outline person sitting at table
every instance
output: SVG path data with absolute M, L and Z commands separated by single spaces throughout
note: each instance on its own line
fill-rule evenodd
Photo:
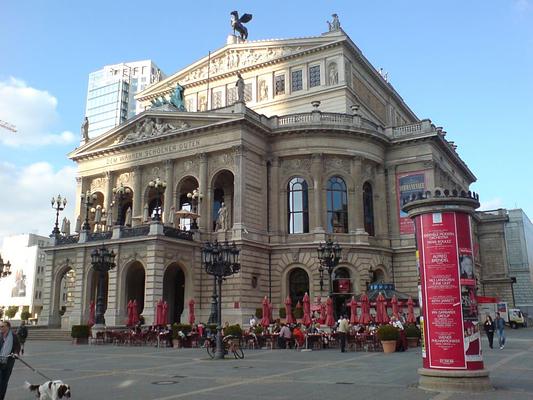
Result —
M 301 325 L 299 322 L 294 329 L 293 328 L 292 334 L 295 340 L 299 347 L 302 347 L 304 343 L 305 339 L 304 335 L 301 329 Z
M 272 333 L 279 333 L 281 329 L 280 321 L 278 318 L 274 323 L 272 327 Z
M 288 326 L 283 323 L 282 322 L 278 338 L 278 348 L 283 349 L 287 348 L 286 347 L 287 340 L 291 339 L 292 335 L 290 330 Z
M 401 322 L 393 315 L 391 318 L 389 324 L 401 330 L 405 329 L 404 328 Z

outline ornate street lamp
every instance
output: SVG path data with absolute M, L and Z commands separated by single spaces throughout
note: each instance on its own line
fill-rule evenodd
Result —
M 105 325 L 105 320 L 104 316 L 105 310 L 104 293 L 106 293 L 105 282 L 106 273 L 107 273 L 117 265 L 114 262 L 115 254 L 112 250 L 111 252 L 103 245 L 99 248 L 95 248 L 91 253 L 91 261 L 94 271 L 98 273 L 98 277 L 97 298 L 95 314 L 95 325 Z
M 318 258 L 320 262 L 319 270 L 320 274 L 320 284 L 321 292 L 323 289 L 323 278 L 324 270 L 327 270 L 329 277 L 329 296 L 331 296 L 333 292 L 332 281 L 332 275 L 333 271 L 338 264 L 341 257 L 342 249 L 338 243 L 333 243 L 332 238 L 328 238 L 325 244 L 320 243 L 317 250 L 318 254 Z
M 10 262 L 4 263 L 3 260 L 2 256 L 0 254 L 0 278 L 6 277 L 11 274 L 11 269 L 10 271 L 11 266 Z
M 198 214 L 198 204 L 200 200 L 201 200 L 203 196 L 202 195 L 199 191 L 198 189 L 194 189 L 193 191 L 188 193 L 187 196 L 191 202 L 192 210 L 193 214 Z M 197 217 L 193 217 L 192 222 L 190 228 L 192 230 L 197 230 L 198 228 L 197 221 Z
M 224 359 L 224 350 L 222 344 L 222 318 L 221 314 L 222 294 L 222 281 L 226 278 L 240 271 L 240 265 L 238 262 L 238 258 L 240 251 L 236 246 L 234 242 L 230 245 L 227 241 L 220 243 L 215 240 L 213 243 L 208 242 L 201 248 L 202 260 L 202 264 L 207 274 L 213 275 L 218 286 L 218 301 L 217 324 L 217 331 L 216 344 L 215 359 Z
M 120 183 L 120 186 L 113 188 L 112 190 L 116 200 L 117 208 L 117 219 L 115 223 L 115 225 L 122 225 L 123 223 L 122 212 L 122 203 L 126 195 L 128 195 L 132 192 L 129 188 L 124 186 L 123 183 Z
M 66 198 L 62 198 L 61 195 L 58 194 L 57 198 L 52 197 L 51 200 L 51 205 L 56 211 L 56 215 L 55 226 L 52 232 L 51 238 L 52 237 L 59 237 L 60 235 L 60 231 L 58 223 L 59 213 L 60 211 L 64 210 L 65 206 L 66 206 L 67 202 Z
M 92 206 L 97 198 L 97 194 L 91 194 L 89 190 L 87 190 L 85 194 L 84 192 L 81 196 L 82 203 L 86 204 L 85 205 L 86 212 L 85 221 L 82 227 L 82 230 L 89 231 L 91 229 L 89 221 L 89 212 Z
M 161 221 L 161 197 L 164 192 L 167 185 L 168 184 L 164 181 L 160 180 L 159 176 L 156 179 L 149 182 L 150 187 L 155 189 L 157 194 L 156 199 L 155 215 L 154 216 L 153 221 Z

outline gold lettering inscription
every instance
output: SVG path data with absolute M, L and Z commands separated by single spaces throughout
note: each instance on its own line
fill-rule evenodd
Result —
M 141 151 L 137 151 L 121 155 L 112 156 L 106 159 L 106 165 L 111 165 L 119 163 L 131 161 L 144 159 L 171 153 L 179 152 L 196 148 L 200 146 L 200 140 L 196 139 L 180 143 L 166 145 L 155 147 Z

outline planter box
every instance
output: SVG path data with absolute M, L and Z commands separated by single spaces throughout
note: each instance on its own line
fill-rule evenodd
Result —
M 73 344 L 79 345 L 88 344 L 88 338 L 73 338 L 72 343 Z
M 381 341 L 384 353 L 391 353 L 396 351 L 396 347 L 397 341 L 395 340 L 391 340 L 393 341 Z
M 418 347 L 419 338 L 415 337 L 407 337 L 408 347 L 410 348 L 414 348 Z

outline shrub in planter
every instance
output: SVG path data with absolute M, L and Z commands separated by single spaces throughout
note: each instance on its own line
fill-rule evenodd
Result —
M 293 311 L 293 316 L 297 319 L 301 319 L 303 316 L 303 309 L 301 308 L 295 308 Z
M 239 337 L 242 336 L 242 329 L 239 324 L 235 324 L 237 325 L 230 325 L 224 328 L 224 335 L 230 335 Z
M 382 341 L 394 341 L 398 340 L 399 336 L 399 329 L 391 325 L 385 324 L 387 325 L 382 325 L 378 327 L 377 333 L 378 339 Z
M 254 333 L 257 335 L 261 335 L 262 334 L 264 330 L 263 326 L 259 325 L 256 325 L 254 329 Z
M 188 324 L 182 324 L 174 323 L 172 326 L 172 338 L 175 339 L 181 339 L 187 335 L 192 329 L 192 326 Z
M 280 307 L 279 310 L 279 317 L 282 318 L 286 318 L 286 311 L 284 307 Z
M 215 334 L 216 333 L 217 325 L 218 324 L 207 324 L 206 327 L 208 329 L 212 332 L 211 333 Z
M 408 324 L 405 328 L 405 334 L 407 338 L 417 338 L 417 339 L 421 337 L 421 332 L 419 328 L 416 325 L 412 324 Z
M 87 325 L 73 325 L 71 329 L 71 337 L 74 339 L 74 343 L 79 344 L 85 344 L 88 342 L 88 338 L 91 334 L 90 331 L 90 327 Z
M 262 308 L 256 308 L 255 314 L 256 318 L 261 319 L 262 319 L 263 315 Z
M 26 321 L 31 317 L 31 313 L 29 311 L 25 310 L 21 312 L 21 320 Z

